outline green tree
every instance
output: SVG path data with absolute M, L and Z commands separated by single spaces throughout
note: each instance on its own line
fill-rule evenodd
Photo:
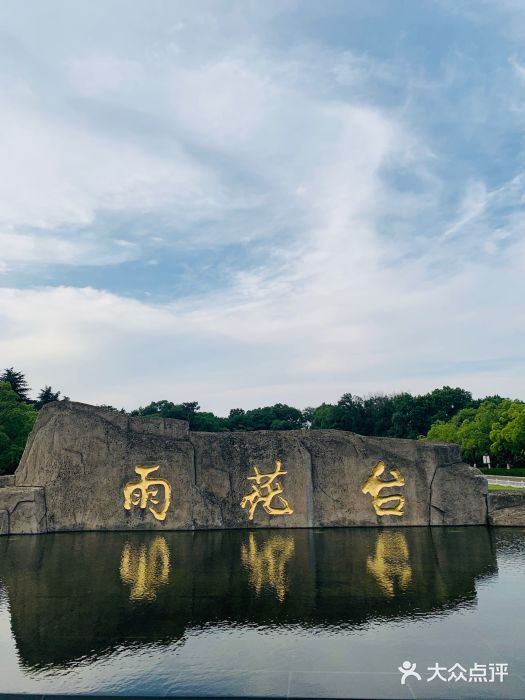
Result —
M 38 413 L 31 405 L 20 400 L 19 396 L 12 388 L 9 382 L 0 382 L 0 474 L 9 474 L 14 472 L 19 462 L 29 434 L 37 417 Z
M 426 435 L 433 424 L 439 421 L 445 422 L 449 420 L 460 411 L 469 407 L 477 406 L 479 402 L 473 401 L 471 393 L 463 389 L 446 386 L 423 395 L 413 396 L 407 393 L 401 394 L 394 397 L 394 409 L 392 417 L 392 425 L 389 434 L 395 437 L 410 438 L 416 438 Z
M 491 445 L 490 434 L 493 424 L 497 419 L 503 403 L 495 403 L 490 400 L 488 401 L 483 401 L 478 408 L 466 409 L 460 412 L 456 418 L 458 422 L 461 420 L 458 429 L 458 439 L 464 458 L 471 463 L 481 464 L 483 456 L 491 454 Z
M 35 408 L 40 409 L 46 404 L 51 402 L 58 401 L 61 391 L 53 392 L 51 386 L 46 386 L 40 392 L 37 399 L 34 403 Z
M 338 402 L 335 414 L 335 427 L 339 429 L 355 432 L 360 434 L 364 434 L 366 422 L 366 409 L 364 399 L 358 396 L 355 396 L 350 393 L 345 393 Z
M 508 462 L 515 466 L 525 466 L 525 403 L 518 401 L 505 401 L 500 404 L 501 408 L 499 414 L 490 431 L 491 451 L 504 462 Z
M 315 413 L 317 409 L 313 407 L 308 407 L 302 410 L 305 427 L 311 427 L 315 414 Z
M 364 398 L 348 393 L 343 394 L 336 404 L 326 404 L 301 410 L 281 403 L 249 410 L 234 407 L 226 418 L 219 418 L 212 413 L 202 412 L 197 401 L 178 404 L 165 400 L 151 403 L 134 411 L 132 415 L 156 415 L 187 420 L 192 430 L 220 431 L 225 430 L 235 431 L 311 429 L 335 429 L 352 431 L 364 435 L 391 436 L 407 438 L 416 438 L 426 434 L 433 423 L 439 420 L 445 421 L 465 407 L 477 405 L 470 393 L 462 389 L 446 386 L 421 396 L 413 396 L 407 393 L 395 395 L 376 394 Z
M 525 406 L 522 402 L 492 397 L 481 402 L 478 407 L 464 409 L 448 421 L 437 421 L 428 431 L 426 439 L 441 442 L 454 442 L 460 445 L 464 460 L 481 465 L 483 455 L 492 455 L 495 466 L 499 463 L 503 466 L 507 462 L 517 466 L 525 457 Z
M 131 412 L 131 415 L 142 416 L 159 416 L 188 421 L 190 429 L 195 431 L 218 432 L 228 430 L 227 419 L 215 417 L 213 413 L 199 411 L 199 403 L 195 401 L 176 404 L 167 400 L 155 401 L 145 407 L 141 407 Z
M 210 412 L 203 412 L 202 411 L 193 413 L 189 422 L 191 430 L 205 432 L 223 432 L 229 430 L 226 418 L 218 417 Z
M 308 413 L 304 414 L 312 429 L 324 429 L 328 428 L 352 431 L 363 435 L 386 436 L 405 438 L 417 438 L 427 433 L 433 423 L 439 420 L 446 421 L 463 408 L 476 405 L 470 393 L 460 388 L 445 387 L 420 396 L 414 396 L 408 393 L 393 395 L 376 394 L 364 398 L 348 393 L 343 394 L 337 404 L 323 404 L 315 409 L 307 409 Z
M 241 408 L 230 409 L 229 415 L 227 419 L 227 425 L 229 429 L 233 431 L 248 430 L 249 428 L 248 426 L 249 422 L 246 416 L 246 411 Z
M 300 429 L 306 426 L 306 422 L 302 412 L 298 409 L 285 404 L 278 403 L 272 406 L 263 407 L 244 411 L 241 409 L 234 409 L 230 413 L 228 420 L 228 427 L 232 430 L 285 430 Z
M 323 403 L 319 407 L 315 409 L 311 423 L 311 429 L 335 429 L 339 427 L 338 414 L 338 408 L 336 405 Z
M 392 418 L 395 406 L 395 396 L 391 396 L 380 394 L 369 396 L 363 400 L 363 407 L 364 413 L 362 421 L 362 435 L 386 436 L 389 435 L 392 424 Z
M 28 394 L 30 389 L 23 373 L 15 371 L 13 367 L 9 368 L 6 368 L 0 377 L 0 382 L 7 382 L 18 396 L 19 400 L 27 402 L 29 401 Z
M 177 405 L 167 400 L 162 400 L 160 401 L 152 402 L 146 406 L 132 411 L 130 415 L 145 416 L 159 416 L 184 420 L 188 420 L 188 412 L 181 403 Z

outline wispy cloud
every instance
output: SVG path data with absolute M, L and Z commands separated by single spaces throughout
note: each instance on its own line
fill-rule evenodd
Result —
M 524 277 L 522 111 L 525 96 L 521 70 L 525 60 L 518 43 L 504 35 L 504 16 L 497 10 L 502 33 L 493 36 L 482 21 L 441 1 L 430 5 L 433 31 L 413 2 L 409 15 L 396 14 L 388 2 L 378 16 L 358 4 L 317 9 L 307 3 L 225 3 L 221 14 L 214 4 L 137 3 L 122 16 L 122 3 L 110 2 L 105 13 L 84 3 L 78 16 L 57 0 L 66 32 L 60 33 L 42 10 L 13 9 L 2 11 L 9 38 L 0 57 L 0 159 L 10 165 L 0 176 L 0 363 L 21 365 L 38 385 L 51 382 L 79 399 L 132 405 L 164 396 L 198 400 L 214 410 L 275 400 L 305 404 L 338 397 L 343 391 L 425 390 L 442 383 L 461 383 L 479 393 L 525 393 L 515 371 L 522 366 Z M 97 367 L 98 387 L 80 367 Z M 107 13 L 123 28 L 115 41 Z M 487 42 L 494 59 L 485 65 Z

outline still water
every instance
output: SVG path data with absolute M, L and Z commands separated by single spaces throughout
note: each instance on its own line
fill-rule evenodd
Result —
M 84 533 L 0 538 L 0 692 L 335 697 L 508 697 L 525 698 L 525 529 L 469 528 L 444 528 L 287 530 L 156 533 Z M 437 663 L 447 679 L 454 664 L 460 664 L 468 680 L 428 680 Z M 411 675 L 402 686 L 399 668 L 405 660 L 415 664 L 421 680 Z M 508 664 L 508 675 L 490 680 L 490 664 Z M 470 671 L 475 664 L 486 671 L 485 680 L 474 681 Z

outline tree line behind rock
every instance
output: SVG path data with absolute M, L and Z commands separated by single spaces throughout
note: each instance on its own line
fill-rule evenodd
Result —
M 474 400 L 470 391 L 446 386 L 421 395 L 413 395 L 407 392 L 389 395 L 379 394 L 362 397 L 345 392 L 336 404 L 324 403 L 316 407 L 308 407 L 302 410 L 282 403 L 254 409 L 233 408 L 225 418 L 201 409 L 197 401 L 177 403 L 167 400 L 154 401 L 129 412 L 135 416 L 156 416 L 187 420 L 192 431 L 218 432 L 263 430 L 332 429 L 352 431 L 362 435 L 434 440 L 440 442 L 457 442 L 460 446 L 465 460 L 481 466 L 483 455 L 491 454 L 493 466 L 525 467 L 525 402 L 494 396 Z M 12 473 L 16 468 L 32 426 L 42 406 L 53 401 L 60 400 L 61 392 L 45 386 L 34 401 L 29 398 L 30 389 L 23 373 L 9 367 L 0 376 L 0 474 Z M 110 405 L 100 405 L 104 409 L 116 411 L 120 410 Z

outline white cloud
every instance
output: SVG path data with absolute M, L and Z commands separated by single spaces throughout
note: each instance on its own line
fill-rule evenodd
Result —
M 462 230 L 464 226 L 480 216 L 484 211 L 488 202 L 487 192 L 484 183 L 480 182 L 471 182 L 468 183 L 466 192 L 460 205 L 460 214 L 458 219 L 450 226 L 449 226 L 442 236 L 446 237 L 451 236 L 456 234 Z
M 38 387 L 48 382 L 77 399 L 132 407 L 155 398 L 198 399 L 214 410 L 282 400 L 302 405 L 336 399 L 343 391 L 426 390 L 443 383 L 461 383 L 477 392 L 525 393 L 525 385 L 513 376 L 523 342 L 523 271 L 525 263 L 522 217 L 523 177 L 511 170 L 495 184 L 489 168 L 465 167 L 469 154 L 451 157 L 442 134 L 434 140 L 411 103 L 423 96 L 438 115 L 448 115 L 450 104 L 442 94 L 463 81 L 471 58 L 448 53 L 442 71 L 431 81 L 424 69 L 411 74 L 405 100 L 383 105 L 362 97 L 369 82 L 404 91 L 398 64 L 308 42 L 278 49 L 264 41 L 254 16 L 274 23 L 280 11 L 278 3 L 268 10 L 240 5 L 226 19 L 209 10 L 193 11 L 181 6 L 166 23 L 134 8 L 119 40 L 88 38 L 82 27 L 53 46 L 53 70 L 39 86 L 33 63 L 26 76 L 12 76 L 1 96 L 0 160 L 10 165 L 0 173 L 0 271 L 24 265 L 109 265 L 134 259 L 162 270 L 162 253 L 177 241 L 180 250 L 205 246 L 216 251 L 216 265 L 220 268 L 222 245 L 268 239 L 257 261 L 231 275 L 229 287 L 157 306 L 95 289 L 53 288 L 0 290 L 0 364 L 20 366 Z M 488 110 L 483 91 L 461 86 L 462 108 L 453 119 L 467 131 L 473 119 L 493 146 L 485 121 Z M 139 219 L 153 235 L 127 232 L 127 224 Z M 108 213 L 116 222 L 117 233 L 104 223 Z M 522 63 L 514 58 L 509 72 L 521 71 Z M 84 7 L 81 25 L 91 16 Z
M 36 388 L 48 382 L 78 400 L 135 407 L 155 399 L 200 400 L 204 407 L 220 414 L 237 405 L 246 407 L 282 401 L 301 406 L 337 399 L 343 391 L 425 391 L 445 383 L 459 384 L 479 395 L 491 393 L 525 396 L 522 348 L 525 342 L 522 274 L 525 258 L 521 242 L 508 249 L 500 270 L 478 262 L 446 277 L 433 278 L 413 260 L 395 268 L 358 258 L 354 266 L 351 254 L 324 251 L 324 267 L 317 272 L 299 256 L 279 278 L 263 273 L 250 284 L 240 284 L 227 293 L 189 302 L 160 305 L 145 303 L 92 289 L 54 288 L 35 290 L 0 290 L 0 358 L 24 368 Z M 499 289 L 505 288 L 507 310 L 500 313 Z
M 509 60 L 511 64 L 520 78 L 520 79 L 525 80 L 525 66 L 521 64 L 521 63 L 514 58 L 509 59 Z
M 72 58 L 67 64 L 67 72 L 72 89 L 79 94 L 89 97 L 114 97 L 116 92 L 122 91 L 126 92 L 139 88 L 145 77 L 144 69 L 138 61 L 123 59 L 113 55 L 106 55 L 97 54 L 90 56 Z
M 3 168 L 0 177 L 0 227 L 24 233 L 30 228 L 48 231 L 69 227 L 69 232 L 60 231 L 62 237 L 73 235 L 74 227 L 94 226 L 97 212 L 110 211 L 136 215 L 170 209 L 186 216 L 193 211 L 205 216 L 216 207 L 214 200 L 223 197 L 221 186 L 210 169 L 188 157 L 178 143 L 172 143 L 169 155 L 160 155 L 129 139 L 94 131 L 72 121 L 41 113 L 30 103 L 22 107 L 3 104 L 2 109 L 2 127 L 0 131 L 0 162 L 9 163 L 9 168 Z M 106 231 L 98 229 L 98 235 L 103 239 Z M 69 262 L 83 264 L 82 257 Z
M 137 245 L 128 241 L 115 239 L 103 240 L 85 238 L 61 238 L 43 233 L 37 234 L 0 233 L 0 270 L 7 271 L 11 265 L 62 265 L 66 264 L 103 265 L 112 265 L 131 260 L 137 257 L 139 253 L 139 249 Z
M 205 143 L 207 148 L 219 147 L 229 152 L 248 147 L 252 152 L 255 138 L 263 129 L 280 128 L 276 119 L 278 108 L 283 106 L 283 96 L 271 76 L 238 59 L 232 58 L 224 58 L 194 68 L 188 67 L 175 70 L 171 79 L 170 100 L 174 115 L 186 130 L 197 136 Z

